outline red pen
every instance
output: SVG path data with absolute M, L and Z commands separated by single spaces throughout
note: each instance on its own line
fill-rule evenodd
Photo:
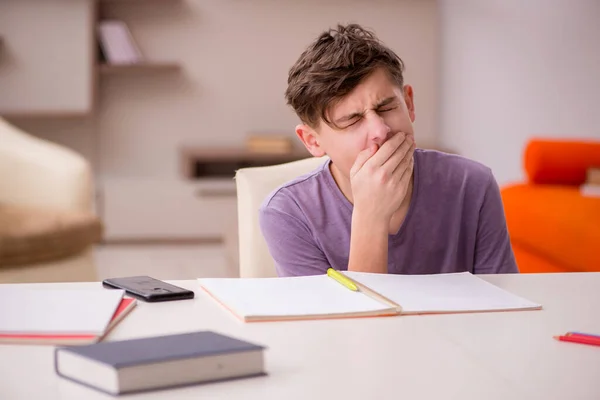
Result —
M 600 338 L 590 336 L 576 335 L 572 334 L 570 335 L 555 336 L 554 338 L 560 341 L 563 341 L 584 344 L 591 345 L 600 346 Z

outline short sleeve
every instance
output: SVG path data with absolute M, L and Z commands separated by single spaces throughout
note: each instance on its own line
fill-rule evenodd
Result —
M 474 273 L 482 274 L 515 273 L 519 272 L 516 263 L 510 240 L 505 217 L 504 209 L 499 187 L 490 170 L 490 174 L 484 198 L 479 215 L 475 252 L 474 269 Z
M 329 267 L 329 263 L 322 251 L 316 243 L 307 224 L 297 217 L 272 207 L 264 206 L 259 210 L 259 221 L 261 230 L 271 255 L 275 262 L 278 276 L 299 276 L 325 274 Z

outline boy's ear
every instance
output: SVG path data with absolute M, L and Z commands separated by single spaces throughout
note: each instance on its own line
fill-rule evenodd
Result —
M 320 146 L 318 134 L 316 131 L 309 126 L 305 124 L 300 124 L 296 126 L 295 132 L 309 152 L 315 157 L 320 157 L 325 155 L 324 149 Z
M 405 85 L 404 90 L 404 95 L 405 101 L 411 122 L 414 122 L 416 117 L 415 112 L 414 95 L 413 88 L 409 85 Z

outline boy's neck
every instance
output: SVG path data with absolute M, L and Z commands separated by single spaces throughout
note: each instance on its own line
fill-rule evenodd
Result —
M 351 185 L 349 179 L 342 174 L 332 161 L 329 166 L 332 176 L 335 182 L 342 193 L 347 199 L 353 205 L 353 198 L 352 194 Z

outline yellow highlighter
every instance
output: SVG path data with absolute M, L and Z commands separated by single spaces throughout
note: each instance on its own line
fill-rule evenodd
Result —
M 353 291 L 358 291 L 358 288 L 354 282 L 343 274 L 338 271 L 333 269 L 334 268 L 329 268 L 327 271 L 327 275 L 335 280 L 344 286 Z

